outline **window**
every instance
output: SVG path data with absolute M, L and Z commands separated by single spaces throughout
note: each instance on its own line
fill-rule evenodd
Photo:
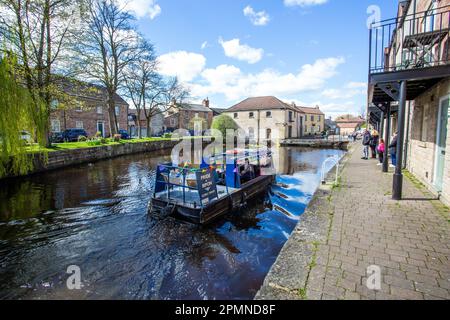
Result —
M 319 115 L 318 117 L 318 121 L 321 121 L 321 116 Z
M 76 106 L 75 110 L 78 112 L 82 112 L 82 103 L 80 102 L 76 102 Z
M 54 119 L 52 119 L 51 122 L 51 132 L 55 132 L 56 133 L 61 132 L 60 120 Z
M 428 138 L 428 131 L 429 113 L 429 106 L 430 105 L 426 104 L 425 105 L 423 108 L 422 116 L 421 135 L 420 139 L 422 142 L 426 142 Z
M 249 113 L 249 118 L 253 119 L 254 117 L 254 113 L 252 112 Z
M 83 129 L 84 128 L 83 123 L 83 121 L 76 121 L 76 128 L 79 129 Z
M 96 109 L 96 113 L 99 114 L 103 114 L 103 107 L 101 106 L 97 106 Z
M 251 141 L 253 141 L 255 137 L 254 134 L 254 128 L 250 127 L 248 130 L 248 134 L 250 142 Z
M 175 126 L 175 119 L 173 118 L 170 119 L 170 124 L 171 126 Z
M 314 121 L 314 116 L 312 115 L 311 117 L 311 121 Z
M 423 20 L 423 28 L 424 32 L 429 32 L 434 31 L 435 17 L 435 16 L 437 12 L 436 10 L 437 6 L 437 2 L 438 1 L 434 0 L 430 5 L 429 9 L 427 11 L 424 19 Z
M 269 140 L 271 139 L 272 135 L 272 131 L 269 127 L 267 130 L 266 128 L 266 139 Z
M 237 119 L 238 117 L 238 113 L 234 113 L 234 119 Z
M 116 116 L 120 116 L 120 106 L 116 106 L 115 109 L 115 114 Z
M 317 128 L 317 132 L 321 132 L 320 129 L 320 125 L 318 125 Z
M 59 105 L 59 101 L 56 99 L 55 99 L 51 101 L 51 109 L 55 110 L 56 109 L 57 109 Z
M 272 112 L 271 111 L 267 111 L 266 114 L 266 118 L 272 118 Z
M 289 111 L 288 118 L 289 118 L 289 122 L 293 122 L 293 112 L 291 111 Z
M 199 113 L 195 113 L 195 118 L 199 118 L 199 116 L 200 118 Z

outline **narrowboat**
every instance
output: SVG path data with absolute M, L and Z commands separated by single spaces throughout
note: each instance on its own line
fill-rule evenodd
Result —
M 181 165 L 170 163 L 159 164 L 156 170 L 153 193 L 149 205 L 149 212 L 161 216 L 172 215 L 200 225 L 206 224 L 245 205 L 247 201 L 268 190 L 269 186 L 274 182 L 274 169 L 270 149 L 244 150 L 237 149 L 223 153 L 219 160 L 216 156 L 209 158 L 208 164 L 203 161 L 202 165 L 196 166 L 187 164 Z

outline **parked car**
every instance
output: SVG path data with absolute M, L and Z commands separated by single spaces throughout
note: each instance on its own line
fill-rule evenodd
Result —
M 55 132 L 50 135 L 50 141 L 53 143 L 60 143 L 64 142 L 64 136 L 62 132 Z
M 131 138 L 128 132 L 127 131 L 127 130 L 122 129 L 117 132 L 121 135 L 121 139 L 127 140 Z
M 87 139 L 88 135 L 87 132 L 83 129 L 68 129 L 63 132 L 63 140 L 66 142 L 74 142 L 78 141 L 79 137 L 82 136 L 86 137 Z

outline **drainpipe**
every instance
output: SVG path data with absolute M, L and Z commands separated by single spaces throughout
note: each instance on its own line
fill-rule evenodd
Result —
M 258 137 L 257 141 L 258 141 L 257 143 L 259 148 L 260 142 L 260 110 L 258 110 L 257 126 Z
M 404 152 L 404 156 L 403 169 L 406 169 L 407 165 L 408 155 L 409 139 L 410 131 L 410 125 L 411 107 L 411 101 L 408 101 L 408 109 L 406 127 L 405 145 Z

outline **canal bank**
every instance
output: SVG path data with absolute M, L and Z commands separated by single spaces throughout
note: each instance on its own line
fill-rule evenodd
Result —
M 100 146 L 94 146 L 86 148 L 72 149 L 48 152 L 49 153 L 31 153 L 30 155 L 33 159 L 33 168 L 27 175 L 49 171 L 86 163 L 91 163 L 102 160 L 110 159 L 121 156 L 171 149 L 181 141 L 176 139 L 165 139 L 165 140 L 134 142 L 133 143 L 125 142 L 119 144 Z M 0 179 L 17 177 L 15 174 L 0 178 Z
M 350 299 L 450 299 L 450 236 L 449 209 L 433 198 L 412 179 L 405 179 L 405 200 L 399 202 L 391 199 L 392 173 L 382 174 L 375 160 L 360 160 L 362 146 L 358 143 L 351 145 L 350 151 L 345 158 L 339 184 L 328 190 L 323 188 L 318 190 L 271 269 L 255 299 L 312 299 L 317 300 Z M 378 266 L 381 272 L 381 285 L 379 290 L 371 290 L 366 286 L 367 278 L 367 269 L 371 266 Z

